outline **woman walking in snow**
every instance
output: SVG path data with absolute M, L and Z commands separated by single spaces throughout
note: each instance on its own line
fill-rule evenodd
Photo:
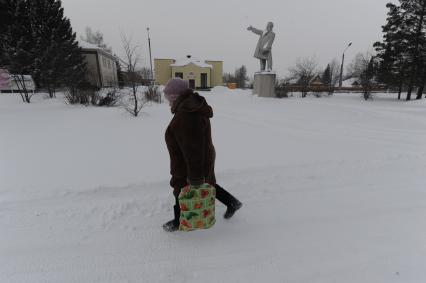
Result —
M 172 176 L 170 183 L 176 200 L 174 207 L 174 219 L 168 222 L 163 225 L 164 230 L 171 232 L 179 229 L 180 208 L 178 199 L 181 189 L 188 185 L 195 186 L 199 186 L 207 182 L 216 188 L 216 198 L 228 207 L 224 215 L 225 220 L 231 218 L 237 210 L 241 208 L 242 203 L 221 187 L 216 182 L 214 170 L 215 158 L 215 149 L 212 142 L 210 120 L 213 116 L 212 108 L 207 103 L 205 98 L 194 92 L 189 87 L 189 82 L 178 78 L 174 78 L 169 81 L 164 89 L 165 97 L 169 102 L 172 114 L 174 115 L 166 131 L 165 136 L 167 146 L 170 156 L 170 172 Z

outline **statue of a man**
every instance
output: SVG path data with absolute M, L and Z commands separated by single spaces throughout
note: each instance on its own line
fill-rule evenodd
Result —
M 271 30 L 273 30 L 273 23 L 269 22 L 265 31 L 260 30 L 251 26 L 247 29 L 260 36 L 254 55 L 254 57 L 260 59 L 261 71 L 265 71 L 266 65 L 267 63 L 267 70 L 272 71 L 273 62 L 272 59 L 272 45 L 275 38 L 275 33 Z

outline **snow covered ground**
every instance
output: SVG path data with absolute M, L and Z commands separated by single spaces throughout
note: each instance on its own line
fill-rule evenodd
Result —
M 400 102 L 392 95 L 377 95 L 374 101 L 363 101 L 359 94 L 345 94 L 321 98 L 265 99 L 251 96 L 247 91 L 218 89 L 203 93 L 216 112 L 212 120 L 213 136 L 217 151 L 217 181 L 242 200 L 245 206 L 229 221 L 222 220 L 224 205 L 217 206 L 217 223 L 211 230 L 188 233 L 165 233 L 160 226 L 171 218 L 173 198 L 169 186 L 168 154 L 164 142 L 164 131 L 171 117 L 167 104 L 147 106 L 140 118 L 133 118 L 121 109 L 66 106 L 62 99 L 48 100 L 37 97 L 31 105 L 23 104 L 17 96 L 0 94 L 0 282 L 245 282 L 334 282 L 357 283 L 426 282 L 426 101 Z

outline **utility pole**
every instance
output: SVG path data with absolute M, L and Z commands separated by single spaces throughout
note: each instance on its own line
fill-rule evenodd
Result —
M 343 70 L 345 57 L 345 53 L 347 50 L 352 44 L 352 42 L 350 42 L 343 52 L 342 59 L 340 74 L 339 83 L 339 89 L 343 88 L 342 87 L 343 79 Z
M 148 26 L 147 29 L 148 40 L 149 48 L 150 62 L 150 66 L 151 78 L 150 85 L 153 86 L 154 84 L 153 68 L 152 63 L 152 55 L 151 46 L 150 31 L 149 33 L 150 29 Z M 161 102 L 161 95 L 160 93 L 159 102 L 160 104 Z
M 150 35 L 149 31 L 150 31 L 149 27 L 147 27 L 148 41 L 149 46 L 150 62 L 151 77 L 151 81 L 153 81 L 153 73 L 152 60 L 151 45 Z

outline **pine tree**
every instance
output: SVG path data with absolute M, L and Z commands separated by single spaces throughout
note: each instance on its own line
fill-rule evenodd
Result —
M 418 87 L 417 98 L 421 99 L 426 81 L 426 0 L 399 0 L 400 5 L 388 4 L 389 11 L 386 25 L 383 26 L 384 40 L 375 44 L 379 60 L 379 79 L 391 86 L 397 85 L 399 90 L 399 99 L 403 85 L 407 85 L 407 100 L 411 100 L 411 96 L 414 88 Z
M 8 70 L 11 74 L 16 74 L 13 78 L 19 90 L 21 97 L 24 102 L 30 103 L 32 96 L 27 89 L 24 78 L 24 75 L 32 74 L 35 62 L 34 58 L 33 33 L 32 35 L 31 23 L 29 20 L 29 11 L 27 1 L 20 1 L 6 0 L 1 3 L 3 12 L 7 17 L 5 25 L 0 36 L 0 65 Z
M 121 88 L 125 87 L 124 86 L 124 78 L 120 63 L 119 62 L 117 59 L 116 64 L 117 74 L 118 86 Z
M 323 84 L 329 88 L 329 94 L 333 93 L 332 92 L 332 76 L 331 67 L 329 63 L 324 71 L 321 79 L 322 79 Z
M 411 95 L 415 85 L 420 86 L 421 82 L 425 83 L 422 77 L 423 73 L 423 66 L 425 61 L 423 55 L 425 53 L 426 43 L 426 37 L 425 33 L 426 29 L 426 0 L 400 0 L 402 13 L 407 27 L 409 27 L 406 33 L 406 39 L 408 40 L 409 44 L 407 48 L 410 67 L 408 83 L 407 100 L 411 100 Z M 418 94 L 421 99 L 422 93 Z M 419 87 L 419 91 L 423 91 Z
M 387 23 L 382 27 L 384 36 L 383 42 L 377 42 L 374 44 L 377 54 L 378 64 L 378 80 L 392 87 L 398 87 L 398 99 L 400 99 L 403 86 L 407 83 L 407 74 L 409 66 L 407 59 L 407 42 L 408 44 L 407 36 L 409 28 L 404 20 L 400 7 L 390 3 L 387 4 L 388 12 Z
M 35 76 L 38 85 L 44 87 L 48 90 L 50 97 L 54 97 L 56 88 L 64 84 L 69 86 L 69 84 L 77 85 L 84 80 L 85 72 L 85 65 L 81 50 L 77 45 L 75 32 L 73 33 L 69 19 L 65 18 L 61 2 L 57 0 L 34 0 L 29 2 L 31 26 L 38 27 L 32 31 L 36 41 L 34 45 L 36 46 L 35 54 L 37 62 Z
M 419 71 L 420 76 L 418 90 L 416 99 L 421 99 L 424 92 L 424 90 L 426 86 L 426 52 L 423 52 L 421 56 L 422 56 L 422 61 L 421 68 Z
M 6 32 L 9 26 L 12 22 L 11 14 L 10 5 L 11 0 L 0 0 L 0 38 Z
M 28 9 L 25 1 L 9 1 L 5 0 L 2 4 L 3 13 L 7 15 L 7 20 L 4 20 L 5 24 L 2 29 L 0 44 L 1 48 L 0 53 L 1 59 L 0 64 L 7 67 L 12 72 L 27 72 L 31 67 L 32 62 L 31 54 L 32 50 L 31 41 L 31 35 L 30 24 L 28 20 Z
M 244 88 L 246 87 L 247 75 L 247 69 L 244 65 L 237 69 L 236 69 L 235 73 L 235 77 L 236 83 L 238 88 Z
M 56 87 L 63 85 L 75 87 L 85 80 L 85 61 L 77 42 L 75 33 L 73 33 L 70 22 L 64 15 L 61 1 L 55 0 L 2 0 L 2 12 L 7 15 L 6 25 L 2 27 L 0 35 L 0 65 L 5 67 L 12 73 L 21 75 L 16 77 L 24 101 L 29 103 L 31 97 L 26 90 L 22 75 L 27 74 L 32 75 L 38 87 L 45 87 L 53 98 Z

